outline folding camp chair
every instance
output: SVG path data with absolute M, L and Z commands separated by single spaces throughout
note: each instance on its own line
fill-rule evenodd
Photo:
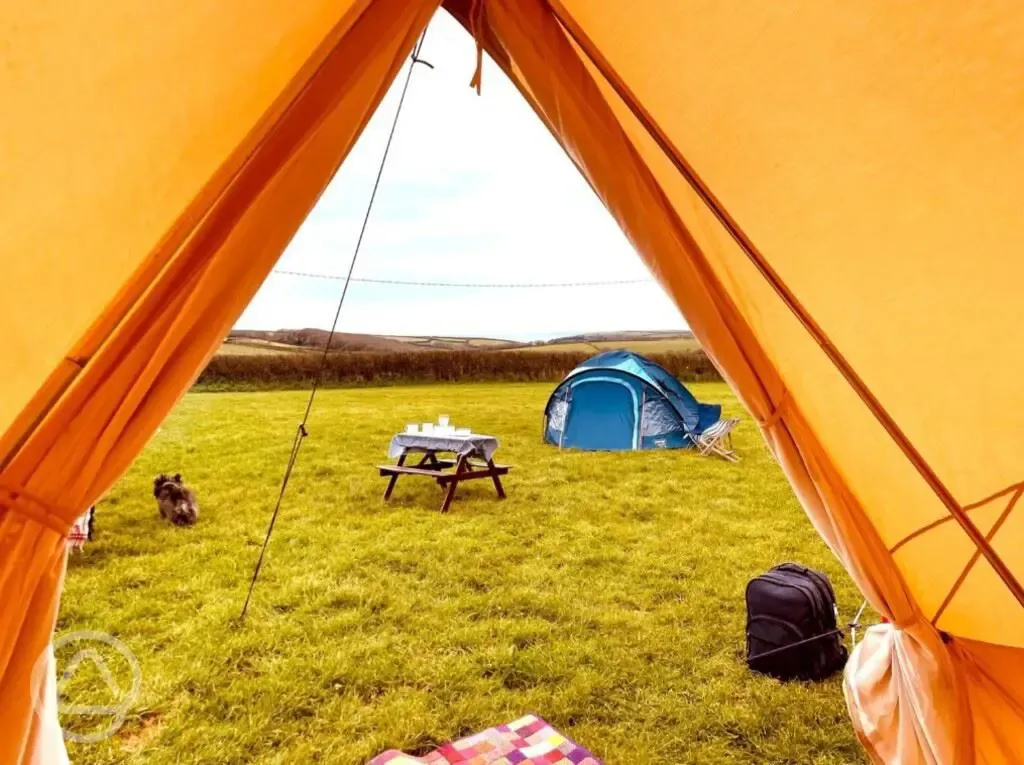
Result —
M 707 428 L 699 435 L 689 435 L 701 455 L 715 454 L 731 462 L 740 461 L 732 446 L 731 433 L 739 422 L 738 417 L 724 420 L 719 420 Z

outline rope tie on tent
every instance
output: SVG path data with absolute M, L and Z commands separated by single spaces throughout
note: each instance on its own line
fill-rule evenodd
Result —
M 367 227 L 402 109 L 415 65 L 420 62 L 433 69 L 432 65 L 419 57 L 426 35 L 426 28 L 412 51 L 410 63 L 390 130 L 383 152 L 374 184 L 371 191 L 361 228 L 358 236 L 331 327 L 312 386 L 303 417 L 297 428 L 277 499 L 253 573 L 246 598 L 239 619 L 244 619 L 260 572 L 285 493 L 303 442 L 309 435 L 307 425 L 314 401 L 325 371 L 333 339 L 336 333 L 343 304 L 345 300 Z
M 778 401 L 767 417 L 763 419 L 759 419 L 759 423 L 763 429 L 767 429 L 772 427 L 780 421 L 782 416 L 788 408 L 789 398 L 789 390 L 784 388 Z
M 66 536 L 68 532 L 68 526 L 63 520 L 64 516 L 72 518 L 75 514 L 49 502 L 21 487 L 0 482 L 0 492 L 11 498 L 3 505 L 9 510 L 32 520 L 56 532 L 62 536 Z
M 476 63 L 474 73 L 469 86 L 475 89 L 479 96 L 481 92 L 483 59 L 482 28 L 485 9 L 483 0 L 472 0 L 469 18 L 472 33 L 476 47 Z

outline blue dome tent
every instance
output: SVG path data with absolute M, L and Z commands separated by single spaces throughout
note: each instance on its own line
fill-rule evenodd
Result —
M 687 389 L 664 368 L 652 361 L 629 351 L 614 350 L 601 353 L 585 361 L 564 378 L 551 395 L 545 409 L 544 436 L 546 442 L 561 447 L 588 450 L 631 450 L 661 448 L 685 448 L 693 445 L 690 436 L 696 436 L 720 419 L 721 405 L 700 404 Z

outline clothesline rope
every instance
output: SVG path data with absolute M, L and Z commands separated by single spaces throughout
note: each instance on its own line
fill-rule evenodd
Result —
M 298 277 L 348 281 L 355 283 L 425 287 L 491 289 L 533 289 L 611 286 L 638 284 L 655 284 L 652 278 L 567 282 L 531 283 L 478 283 L 421 281 L 353 277 L 349 279 L 341 275 L 324 274 L 280 269 L 274 269 L 274 274 Z

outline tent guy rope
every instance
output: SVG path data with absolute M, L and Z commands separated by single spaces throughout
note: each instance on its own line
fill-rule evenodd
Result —
M 308 435 L 307 424 L 323 374 L 344 303 L 352 277 L 380 183 L 416 63 L 421 63 L 433 69 L 432 65 L 419 57 L 427 32 L 426 28 L 414 47 L 407 72 L 389 134 L 383 152 L 361 227 L 330 330 L 312 386 L 303 417 L 297 428 L 277 499 L 253 573 L 244 604 L 239 618 L 244 620 L 260 572 L 290 478 L 303 442 Z

